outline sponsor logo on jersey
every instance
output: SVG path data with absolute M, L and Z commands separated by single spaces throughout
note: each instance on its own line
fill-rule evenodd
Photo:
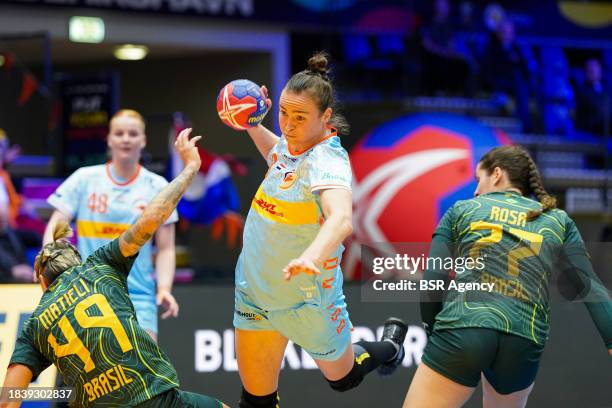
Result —
M 282 157 L 286 160 L 287 160 L 293 163 L 297 162 L 298 158 L 292 157 L 284 153 L 282 153 Z
M 267 194 L 263 191 L 263 187 L 260 187 L 253 200 L 251 206 L 257 213 L 263 217 L 278 223 L 297 225 L 310 224 L 316 224 L 318 221 L 318 208 L 315 202 L 301 201 L 296 202 L 281 200 Z
M 285 173 L 283 180 L 280 185 L 279 188 L 283 190 L 286 190 L 292 187 L 297 179 L 297 173 L 293 171 L 289 171 Z
M 240 317 L 246 320 L 251 321 L 258 321 L 262 320 L 262 317 L 252 312 L 244 312 L 239 310 L 235 310 L 235 314 Z
M 285 215 L 282 213 L 277 211 L 277 207 L 276 204 L 273 204 L 266 201 L 262 198 L 254 198 L 254 203 L 260 208 L 266 212 L 274 216 L 281 217 L 281 218 Z
M 86 238 L 113 239 L 117 238 L 122 233 L 126 231 L 130 226 L 130 224 L 123 224 L 109 223 L 93 221 L 79 220 L 77 223 L 77 232 L 79 237 Z
M 330 355 L 336 352 L 336 350 L 335 348 L 325 352 L 320 352 L 309 351 L 309 353 L 318 356 L 325 356 Z
M 321 180 L 322 179 L 324 181 L 331 181 L 342 182 L 346 183 L 347 181 L 345 178 L 345 177 L 327 172 L 325 172 L 322 176 Z
M 123 227 L 119 227 L 110 225 L 103 225 L 105 226 L 101 226 L 100 233 L 100 234 L 105 236 L 109 235 L 113 236 L 117 236 L 121 235 L 121 233 L 125 232 L 127 229 Z

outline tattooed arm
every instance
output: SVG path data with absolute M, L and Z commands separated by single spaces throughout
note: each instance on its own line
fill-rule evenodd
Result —
M 201 162 L 196 143 L 202 136 L 197 136 L 189 140 L 190 129 L 185 129 L 179 135 L 175 143 L 175 147 L 185 165 L 181 173 L 167 186 L 154 197 L 134 224 L 129 227 L 119 238 L 119 247 L 123 256 L 128 257 L 136 254 L 140 249 L 155 233 L 158 228 L 165 222 L 177 205 L 183 194 L 199 170 Z

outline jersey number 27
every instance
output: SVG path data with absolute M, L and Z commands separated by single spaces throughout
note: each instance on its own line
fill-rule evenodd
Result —
M 515 228 L 510 227 L 508 233 L 516 237 L 520 238 L 521 242 L 527 245 L 519 245 L 508 252 L 508 274 L 514 277 L 519 277 L 519 261 L 524 258 L 539 255 L 543 241 L 543 235 Z M 483 236 L 475 242 L 470 251 L 470 257 L 475 258 L 479 256 L 480 251 L 483 247 L 497 243 L 502 240 L 504 230 L 502 225 L 483 221 L 471 222 L 470 231 L 483 230 L 491 230 L 490 235 Z

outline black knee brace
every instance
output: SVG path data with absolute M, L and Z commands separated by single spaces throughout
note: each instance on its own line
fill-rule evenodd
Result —
M 277 390 L 271 394 L 263 396 L 256 396 L 251 394 L 243 388 L 242 391 L 242 395 L 239 404 L 239 408 L 279 408 L 279 399 Z
M 358 386 L 362 382 L 365 375 L 360 365 L 354 363 L 353 367 L 349 373 L 344 377 L 338 380 L 333 381 L 331 380 L 327 380 L 330 386 L 334 391 L 341 392 L 345 392 L 350 390 Z

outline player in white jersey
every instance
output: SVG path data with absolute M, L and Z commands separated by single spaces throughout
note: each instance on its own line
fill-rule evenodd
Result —
M 351 169 L 347 153 L 342 147 L 336 129 L 346 130 L 346 121 L 333 113 L 334 91 L 327 74 L 327 57 L 319 52 L 309 60 L 309 68 L 291 77 L 281 94 L 279 122 L 283 135 L 279 138 L 261 125 L 247 130 L 260 153 L 267 159 L 269 169 L 253 200 L 245 225 L 243 247 L 236 269 L 236 279 L 234 325 L 236 329 L 236 354 L 243 387 L 240 408 L 278 407 L 278 376 L 288 340 L 292 340 L 310 354 L 333 389 L 337 391 L 347 391 L 357 386 L 369 372 L 377 368 L 381 374 L 391 374 L 404 357 L 403 342 L 408 328 L 402 320 L 391 318 L 384 324 L 383 341 L 351 343 L 351 326 L 342 289 L 342 272 L 340 268 L 343 241 L 352 231 Z
M 107 144 L 111 153 L 111 160 L 103 165 L 84 167 L 76 171 L 49 197 L 48 202 L 56 209 L 47 226 L 43 240 L 45 244 L 52 242 L 52 231 L 57 220 L 63 219 L 67 221 L 75 219 L 78 239 L 78 248 L 84 259 L 100 247 L 116 238 L 136 220 L 151 199 L 168 184 L 166 180 L 142 167 L 139 163 L 141 153 L 146 144 L 145 125 L 142 115 L 132 110 L 120 110 L 111 119 Z M 175 269 L 175 226 L 178 216 L 175 210 L 170 217 L 155 235 L 156 251 L 155 271 L 153 263 L 152 245 L 150 241 L 143 246 L 128 277 L 128 286 L 130 297 L 134 305 L 139 324 L 156 340 L 158 331 L 157 316 L 157 305 L 162 304 L 165 310 L 162 318 L 177 316 L 179 307 L 171 292 Z M 155 281 L 155 272 L 157 277 L 157 288 Z

